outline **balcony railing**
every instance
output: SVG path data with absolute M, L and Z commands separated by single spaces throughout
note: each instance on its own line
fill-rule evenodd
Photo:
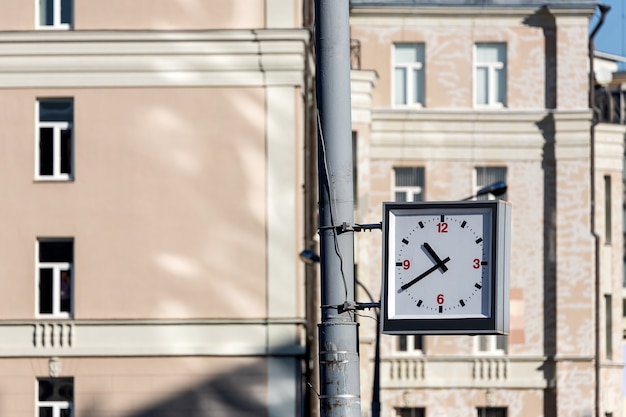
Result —
M 603 123 L 626 124 L 626 90 L 621 88 L 617 89 L 609 89 L 602 87 L 598 87 L 595 92 L 595 107 L 596 109 L 597 121 Z
M 541 356 L 513 356 L 496 354 L 494 355 L 473 355 L 445 356 L 411 355 L 386 356 L 381 358 L 380 369 L 381 387 L 386 389 L 403 388 L 433 388 L 454 386 L 465 387 L 545 388 L 552 376 L 545 373 L 545 358 Z

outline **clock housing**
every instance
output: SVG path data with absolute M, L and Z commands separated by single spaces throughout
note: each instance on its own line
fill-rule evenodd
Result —
M 383 295 L 381 303 L 382 311 L 381 332 L 391 334 L 507 334 L 509 329 L 509 264 L 510 242 L 510 204 L 503 201 L 466 201 L 458 202 L 383 203 Z

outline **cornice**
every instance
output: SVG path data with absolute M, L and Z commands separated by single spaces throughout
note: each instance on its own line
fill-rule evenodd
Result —
M 0 32 L 0 87 L 9 88 L 47 87 L 212 86 L 262 86 L 295 85 L 299 86 L 303 84 L 309 32 L 305 29 L 287 30 L 270 30 L 192 31 L 177 32 L 143 31 L 109 32 L 105 31 L 89 32 Z
M 558 158 L 579 158 L 588 157 L 589 135 L 591 113 L 586 109 L 575 111 L 516 111 L 512 110 L 494 111 L 475 111 L 423 110 L 419 111 L 386 109 L 374 109 L 372 113 L 372 132 L 371 150 L 373 158 L 398 159 L 451 160 L 487 160 L 500 161 L 531 160 L 540 161 L 543 157 L 543 148 L 547 141 L 553 141 Z
M 432 6 L 362 6 L 355 7 L 353 6 L 350 11 L 351 18 L 372 17 L 426 17 L 430 18 L 437 17 L 453 17 L 459 19 L 463 19 L 469 17 L 480 17 L 484 18 L 497 17 L 504 17 L 508 18 L 517 17 L 527 17 L 538 11 L 541 7 L 486 7 L 440 6 L 436 7 Z M 573 16 L 588 17 L 593 14 L 595 8 L 585 7 L 573 7 L 569 8 L 551 7 L 548 10 L 555 16 Z
M 352 7 L 350 13 L 352 17 L 373 16 L 371 15 L 384 16 L 411 16 L 448 17 L 453 16 L 458 18 L 469 16 L 502 15 L 510 16 L 513 15 L 529 15 L 529 8 L 509 8 L 505 9 L 497 8 L 469 7 L 453 6 L 448 7 L 418 6 L 360 6 L 358 7 Z

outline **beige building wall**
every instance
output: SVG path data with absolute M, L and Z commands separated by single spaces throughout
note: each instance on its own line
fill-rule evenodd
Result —
M 9 221 L 0 241 L 3 275 L 16 278 L 2 282 L 0 318 L 0 415 L 32 416 L 35 411 L 37 377 L 74 377 L 75 415 L 134 417 L 160 412 L 164 415 L 207 414 L 290 416 L 302 413 L 305 304 L 303 267 L 297 256 L 303 240 L 303 153 L 309 35 L 302 25 L 304 2 L 290 0 L 109 2 L 75 0 L 72 30 L 36 30 L 36 2 L 0 0 L 0 82 L 1 160 L 4 194 L 14 196 L 0 211 Z M 35 174 L 37 102 L 41 98 L 74 98 L 74 178 L 70 181 L 39 181 Z M 72 318 L 45 319 L 37 315 L 36 241 L 47 238 L 74 238 L 74 297 Z
M 73 12 L 75 30 L 197 30 L 287 28 L 297 28 L 302 26 L 302 18 L 303 0 L 138 0 L 134 1 L 114 0 L 106 2 L 100 2 L 96 0 L 75 0 Z M 37 1 L 2 0 L 3 13 L 0 17 L 0 31 L 23 31 L 34 30 L 37 16 Z
M 262 360 L 255 358 L 238 358 L 182 357 L 169 359 L 157 358 L 122 358 L 62 359 L 60 377 L 73 376 L 76 389 L 74 415 L 81 416 L 100 416 L 111 415 L 128 416 L 163 415 L 167 413 L 174 415 L 186 415 L 199 412 L 215 414 L 221 413 L 236 416 L 267 415 L 265 399 L 267 395 L 267 364 Z M 37 415 L 33 398 L 36 398 L 36 377 L 47 376 L 49 372 L 48 360 L 38 359 L 20 359 L 0 360 L 0 399 L 4 415 L 25 416 Z M 217 407 L 210 403 L 222 405 Z
M 266 281 L 257 278 L 264 269 L 267 252 L 265 225 L 267 203 L 265 139 L 265 96 L 262 88 L 112 89 L 102 91 L 90 89 L 14 90 L 2 95 L 3 117 L 9 126 L 2 141 L 7 176 L 16 179 L 3 187 L 9 195 L 21 196 L 3 207 L 8 218 L 21 219 L 27 206 L 30 221 L 13 221 L 6 229 L 2 264 L 12 265 L 11 276 L 32 277 L 15 283 L 15 290 L 24 295 L 34 293 L 34 246 L 37 238 L 70 237 L 75 239 L 76 319 L 155 318 L 206 318 L 261 317 L 267 314 Z M 34 128 L 36 99 L 48 97 L 73 97 L 75 108 L 75 180 L 68 183 L 51 183 L 34 180 Z M 34 297 L 28 303 L 8 292 L 3 294 L 0 314 L 7 319 L 33 319 L 35 310 Z M 237 303 L 218 294 L 237 293 Z M 8 123 L 15 120 L 24 120 L 23 124 Z M 27 163 L 11 164 L 16 159 Z
M 624 128 L 597 127 L 594 165 L 595 187 L 591 185 L 591 113 L 588 109 L 587 40 L 590 9 L 565 10 L 464 8 L 358 7 L 352 9 L 351 37 L 360 41 L 361 73 L 374 72 L 377 80 L 370 85 L 371 107 L 369 126 L 356 122 L 353 129 L 370 143 L 362 145 L 370 158 L 358 164 L 369 168 L 367 176 L 359 175 L 359 219 L 363 223 L 380 222 L 382 202 L 393 201 L 394 167 L 423 167 L 425 171 L 424 196 L 426 200 L 457 200 L 474 193 L 475 167 L 505 167 L 508 187 L 507 198 L 513 206 L 511 276 L 510 331 L 506 353 L 477 353 L 477 336 L 425 336 L 421 352 L 398 352 L 396 336 L 381 337 L 381 397 L 383 417 L 396 417 L 396 407 L 426 407 L 426 415 L 475 415 L 480 407 L 507 407 L 509 417 L 593 415 L 596 394 L 600 392 L 599 414 L 621 415 L 621 330 L 615 322 L 607 329 L 605 296 L 612 296 L 609 310 L 614 317 L 621 317 L 621 226 L 619 202 L 611 198 L 614 239 L 605 243 L 604 176 L 611 176 L 611 191 L 620 197 Z M 473 58 L 475 42 L 503 42 L 507 44 L 507 105 L 501 109 L 477 109 L 473 104 Z M 425 101 L 423 107 L 404 108 L 392 106 L 393 43 L 424 43 Z M 358 236 L 359 274 L 372 294 L 380 294 L 381 242 L 379 234 Z M 374 339 L 375 329 L 370 320 L 361 319 L 363 415 L 370 415 Z M 600 304 L 596 306 L 595 258 L 599 258 Z M 596 340 L 600 342 L 600 369 L 595 369 Z M 353 73 L 353 100 L 362 96 Z M 591 195 L 595 196 L 595 226 L 592 222 Z M 596 255 L 596 234 L 600 242 L 600 252 Z M 353 119 L 365 111 L 353 109 Z

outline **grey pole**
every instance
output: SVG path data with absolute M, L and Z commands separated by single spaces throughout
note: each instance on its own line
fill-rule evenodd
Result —
M 316 64 L 316 85 L 318 109 L 318 144 L 321 296 L 321 323 L 319 327 L 320 411 L 321 417 L 360 417 L 360 384 L 358 346 L 358 325 L 355 320 L 354 280 L 353 183 L 350 81 L 349 0 L 316 0 L 315 20 Z

